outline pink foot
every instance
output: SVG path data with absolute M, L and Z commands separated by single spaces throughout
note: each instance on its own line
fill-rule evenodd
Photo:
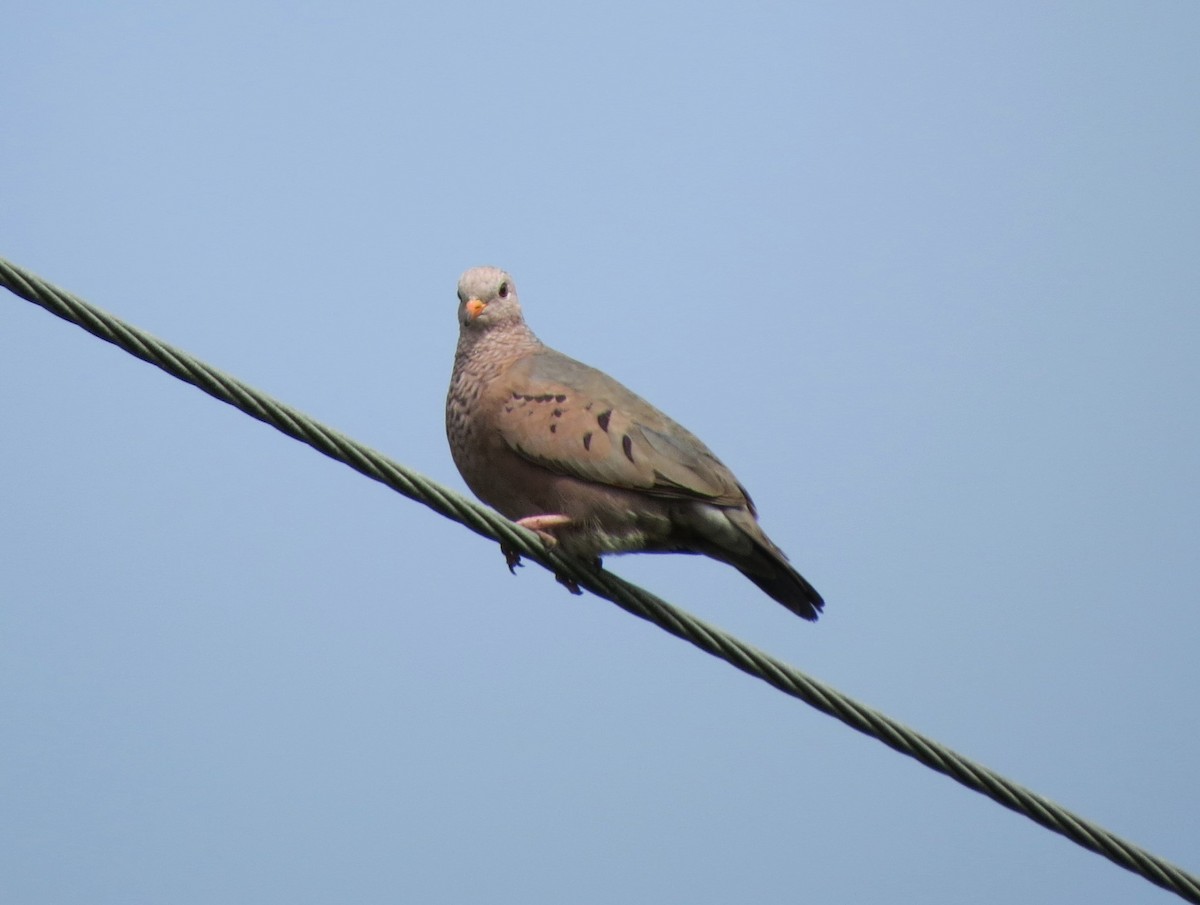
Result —
M 546 514 L 527 517 L 520 519 L 516 523 L 537 533 L 544 543 L 549 547 L 555 547 L 558 542 L 557 538 L 546 529 L 564 526 L 571 523 L 570 517 L 558 514 Z M 517 567 L 523 566 L 520 553 L 501 544 L 501 549 L 510 572 L 514 574 Z M 576 586 L 572 593 L 581 593 Z
M 549 548 L 558 545 L 558 539 L 548 530 L 569 525 L 572 521 L 570 517 L 562 514 L 543 514 L 519 519 L 516 523 L 537 533 Z M 510 572 L 515 573 L 515 568 L 522 565 L 520 554 L 516 551 L 502 546 Z M 582 595 L 582 591 L 577 582 L 566 575 L 556 574 L 556 580 L 567 588 L 573 595 Z M 602 568 L 601 559 L 597 557 L 590 563 L 597 569 Z
M 517 519 L 517 524 L 534 531 L 550 546 L 557 544 L 557 538 L 547 530 L 571 524 L 571 517 L 559 514 L 544 514 Z

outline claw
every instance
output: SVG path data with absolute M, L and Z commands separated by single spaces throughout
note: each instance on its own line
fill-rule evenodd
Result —
M 583 593 L 578 584 L 575 580 L 565 575 L 556 574 L 556 580 L 563 585 L 574 595 L 579 596 Z
M 558 514 L 543 514 L 523 518 L 516 521 L 517 524 L 535 532 L 548 548 L 555 548 L 559 542 L 557 537 L 551 533 L 552 529 L 568 525 L 572 522 L 569 516 Z M 514 574 L 517 567 L 523 566 L 520 553 L 513 549 L 501 544 L 501 548 L 510 572 Z M 577 581 L 564 574 L 555 574 L 556 580 L 567 588 L 570 593 L 577 596 L 583 593 Z M 602 568 L 601 558 L 597 556 L 586 563 L 598 571 Z
M 514 549 L 501 545 L 501 550 L 505 558 L 507 566 L 512 574 L 516 574 L 516 568 L 524 566 L 519 552 Z
M 563 574 L 556 574 L 555 577 L 558 582 L 562 584 L 574 595 L 582 595 L 582 591 L 577 581 Z M 597 556 L 586 563 L 597 571 L 601 570 L 603 566 L 601 557 Z

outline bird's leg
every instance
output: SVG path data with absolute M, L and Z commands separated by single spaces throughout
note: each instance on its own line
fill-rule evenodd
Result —
M 553 546 L 558 542 L 556 538 L 545 529 L 557 528 L 570 524 L 572 520 L 569 516 L 558 514 L 544 514 L 542 515 L 530 516 L 517 520 L 517 524 L 534 531 L 539 534 L 548 546 Z
M 557 546 L 558 539 L 550 530 L 571 524 L 572 520 L 569 516 L 558 514 L 544 514 L 519 519 L 516 523 L 537 533 L 546 545 L 551 548 Z M 556 580 L 563 585 L 574 595 L 582 595 L 582 591 L 575 580 L 566 575 L 555 573 Z M 514 564 L 520 564 L 520 556 L 514 551 L 505 551 L 510 570 L 514 571 Z M 600 565 L 600 560 L 597 556 L 593 563 L 598 569 Z
M 543 514 L 519 519 L 515 523 L 536 532 L 546 546 L 552 548 L 558 544 L 558 539 L 546 529 L 560 527 L 571 523 L 570 517 L 559 514 Z M 514 549 L 508 547 L 502 543 L 501 550 L 506 559 L 506 563 L 511 573 L 515 574 L 516 567 L 523 566 L 520 553 Z M 574 593 L 581 593 L 576 586 Z

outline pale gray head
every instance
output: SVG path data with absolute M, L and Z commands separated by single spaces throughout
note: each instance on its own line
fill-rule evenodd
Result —
M 510 275 L 499 268 L 484 266 L 467 270 L 458 281 L 458 319 L 462 332 L 486 331 L 500 325 L 523 324 L 523 319 L 515 285 Z

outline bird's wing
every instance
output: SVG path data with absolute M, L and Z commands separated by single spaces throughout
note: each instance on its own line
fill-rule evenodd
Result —
M 730 472 L 700 440 L 606 374 L 548 349 L 521 359 L 508 369 L 497 413 L 497 427 L 506 444 L 524 458 L 551 471 L 597 483 L 671 498 L 700 499 L 727 506 L 752 506 L 745 491 Z

